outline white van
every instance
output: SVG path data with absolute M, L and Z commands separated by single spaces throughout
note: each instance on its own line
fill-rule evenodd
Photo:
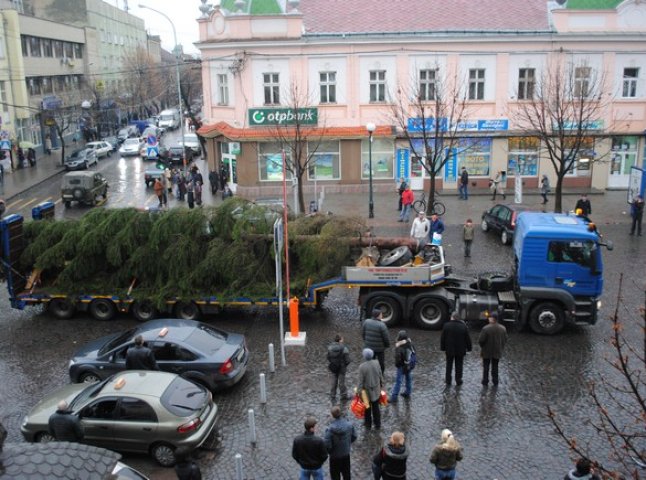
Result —
M 180 117 L 178 109 L 168 109 L 162 111 L 159 115 L 158 126 L 167 130 L 172 130 L 177 129 L 180 125 Z

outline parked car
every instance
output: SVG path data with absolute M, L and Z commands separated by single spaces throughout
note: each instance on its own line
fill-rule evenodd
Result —
M 139 132 L 138 128 L 134 125 L 130 125 L 121 129 L 120 129 L 117 135 L 118 140 L 122 143 L 127 139 L 139 136 Z
M 238 382 L 245 374 L 249 357 L 244 336 L 240 334 L 229 333 L 198 321 L 176 319 L 157 319 L 142 324 L 135 328 L 106 336 L 91 342 L 77 350 L 69 363 L 69 374 L 72 382 L 94 382 L 102 380 L 125 369 L 126 350 L 134 345 L 134 336 L 141 335 L 149 348 L 153 351 L 160 370 L 177 373 L 213 391 L 221 390 L 232 386 Z
M 96 141 L 94 142 L 90 142 L 86 144 L 86 148 L 93 149 L 96 153 L 97 158 L 99 158 L 107 156 L 111 156 L 113 149 L 112 145 L 105 141 Z
M 497 204 L 482 214 L 482 218 L 481 227 L 484 232 L 490 231 L 494 231 L 500 234 L 502 244 L 506 245 L 512 242 L 517 217 L 520 212 L 528 209 L 514 205 Z
M 88 169 L 90 165 L 95 165 L 98 163 L 96 151 L 90 148 L 83 148 L 75 151 L 69 156 L 65 159 L 64 164 L 66 170 L 73 170 Z
M 199 140 L 197 134 L 191 133 L 184 133 L 184 143 L 186 147 L 191 149 L 193 155 L 197 156 L 201 156 L 201 148 Z M 177 145 L 181 146 L 183 141 L 179 140 Z
M 71 172 L 63 175 L 61 192 L 63 204 L 69 209 L 73 201 L 91 206 L 96 205 L 98 196 L 102 196 L 105 199 L 107 199 L 108 182 L 102 174 L 98 172 Z
M 203 444 L 212 432 L 215 425 L 217 407 L 213 402 L 211 393 L 203 387 L 172 373 L 165 372 L 132 370 L 120 373 L 101 382 L 89 384 L 69 384 L 45 396 L 25 417 L 21 426 L 21 432 L 27 442 L 46 442 L 54 440 L 48 430 L 48 418 L 56 411 L 58 402 L 62 400 L 67 401 L 73 414 L 79 417 L 84 433 L 83 443 L 114 450 L 142 453 L 149 453 L 161 466 L 170 467 L 175 463 L 175 449 L 179 447 L 196 448 Z
M 147 188 L 152 187 L 156 180 L 156 179 L 161 178 L 164 174 L 164 170 L 159 169 L 155 167 L 152 167 L 145 170 L 144 175 L 145 184 Z
M 101 140 L 104 141 L 110 144 L 113 152 L 117 150 L 120 144 L 120 143 L 119 139 L 115 136 L 110 136 L 102 138 L 104 139 Z
M 139 155 L 141 149 L 143 145 L 139 138 L 127 138 L 123 143 L 119 150 L 120 155 L 125 156 Z

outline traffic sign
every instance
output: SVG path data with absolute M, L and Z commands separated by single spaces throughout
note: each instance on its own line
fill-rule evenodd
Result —
M 148 145 L 146 154 L 148 158 L 157 158 L 159 153 L 158 147 L 157 145 L 153 146 Z
M 3 150 L 10 150 L 11 148 L 11 144 L 10 140 L 5 139 L 1 139 L 3 140 L 0 140 L 0 149 Z
M 148 135 L 147 140 L 147 144 L 150 146 L 155 146 L 157 145 L 157 141 L 156 136 L 151 134 L 152 135 Z

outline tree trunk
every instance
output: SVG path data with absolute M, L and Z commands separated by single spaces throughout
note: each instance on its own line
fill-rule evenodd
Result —
M 562 213 L 562 195 L 563 177 L 559 175 L 557 178 L 557 182 L 555 190 L 554 201 L 554 213 Z
M 426 213 L 429 217 L 433 211 L 433 207 L 435 194 L 435 183 L 436 173 L 433 168 L 433 170 L 430 174 L 430 181 L 429 194 L 427 203 L 426 208 Z
M 303 189 L 302 174 L 298 177 L 297 191 L 298 189 L 298 196 L 299 212 L 304 214 L 305 213 L 306 213 L 305 207 L 305 203 Z

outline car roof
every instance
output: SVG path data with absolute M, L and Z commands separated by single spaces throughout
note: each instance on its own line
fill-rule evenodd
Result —
M 64 175 L 64 177 L 92 177 L 92 179 L 97 172 L 89 171 L 76 171 L 74 172 L 69 172 Z
M 157 371 L 147 371 L 129 370 L 117 374 L 109 380 L 101 390 L 102 395 L 143 395 L 160 397 L 177 377 L 177 375 L 173 373 Z
M 199 327 L 200 322 L 190 320 L 174 319 L 156 319 L 140 325 L 137 330 L 137 334 L 141 334 L 146 341 L 162 340 L 184 341 Z M 164 329 L 167 329 L 165 335 L 160 337 L 159 333 Z M 158 171 L 163 173 L 162 169 Z
M 107 142 L 103 141 L 97 141 L 89 142 L 86 144 L 86 148 L 87 147 L 91 145 L 97 145 L 102 144 Z

